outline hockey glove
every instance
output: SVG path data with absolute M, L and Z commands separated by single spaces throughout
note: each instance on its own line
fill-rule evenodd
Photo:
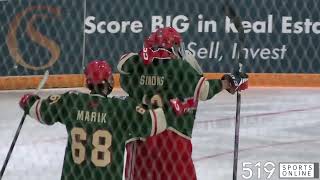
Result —
M 239 92 L 244 90 L 248 88 L 248 75 L 246 73 L 236 72 L 238 73 L 230 74 L 226 74 L 220 79 L 222 80 L 226 80 L 228 81 L 230 85 L 229 88 L 226 89 L 229 93 L 234 94 L 235 94 L 235 92 L 239 91 Z
M 191 110 L 196 109 L 197 105 L 197 102 L 194 101 L 194 99 L 187 99 L 187 100 L 183 102 L 178 99 L 171 99 L 170 101 L 170 105 L 173 110 L 177 116 L 180 116 Z
M 41 98 L 37 95 L 33 94 L 26 94 L 22 96 L 19 102 L 19 105 L 21 109 L 22 109 L 28 114 L 30 109 L 35 102 L 39 99 Z

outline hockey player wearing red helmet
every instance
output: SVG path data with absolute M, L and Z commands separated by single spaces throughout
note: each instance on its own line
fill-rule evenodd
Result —
M 176 114 L 166 117 L 174 123 L 168 124 L 169 128 L 157 136 L 148 138 L 141 141 L 132 142 L 127 145 L 126 180 L 196 180 L 196 174 L 192 159 L 192 147 L 191 140 L 193 127 L 199 99 L 203 101 L 210 99 L 215 95 L 225 89 L 232 94 L 239 90 L 243 90 L 247 88 L 247 76 L 244 74 L 240 76 L 225 75 L 222 79 L 209 80 L 204 77 L 201 68 L 190 51 L 184 49 L 184 45 L 180 34 L 173 28 L 167 27 L 159 29 L 153 33 L 145 40 L 143 49 L 139 54 L 132 53 L 122 56 L 117 68 L 120 72 L 121 86 L 129 95 L 142 103 L 146 106 L 157 107 L 161 107 L 165 110 L 172 108 Z M 179 130 L 176 127 L 184 127 Z
M 114 84 L 114 80 L 111 67 L 104 61 L 91 61 L 87 66 L 84 72 L 86 79 L 86 84 L 87 88 L 91 91 L 91 94 L 99 94 L 105 96 L 106 96 L 112 92 Z
M 104 61 L 92 61 L 87 66 L 85 70 L 86 86 L 91 90 L 91 94 L 89 94 L 72 91 L 62 94 L 49 96 L 47 99 L 42 99 L 38 96 L 33 94 L 26 94 L 21 99 L 19 105 L 29 116 L 43 124 L 50 125 L 57 123 L 65 124 L 68 135 L 68 139 L 61 178 L 63 180 L 81 180 L 85 179 L 96 180 L 103 180 L 108 179 L 121 180 L 123 175 L 123 163 L 125 142 L 131 139 L 142 138 L 158 134 L 164 130 L 167 126 L 166 119 L 162 108 L 145 109 L 130 98 L 124 99 L 106 97 L 113 90 L 113 79 L 111 67 Z

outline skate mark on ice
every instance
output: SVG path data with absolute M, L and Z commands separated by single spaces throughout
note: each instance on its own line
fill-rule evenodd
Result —
M 301 109 L 296 109 L 283 111 L 275 112 L 264 113 L 248 115 L 244 116 L 241 116 L 241 118 L 251 118 L 255 117 L 270 116 L 286 114 L 296 112 L 303 112 L 307 111 L 316 110 L 320 109 L 320 106 L 315 106 L 317 107 L 313 107 Z M 210 123 L 214 122 L 227 121 L 233 120 L 236 118 L 234 117 L 230 117 L 226 118 L 222 118 L 213 120 L 197 121 L 194 123 L 197 124 Z
M 269 148 L 273 147 L 289 145 L 294 145 L 304 143 L 309 143 L 320 142 L 320 139 L 311 139 L 309 140 L 302 140 L 298 141 L 286 142 L 277 143 L 266 145 L 260 146 L 256 146 L 240 149 L 239 148 L 239 152 L 249 151 L 253 150 Z M 211 159 L 217 157 L 223 156 L 229 154 L 233 154 L 234 151 L 228 151 L 220 153 L 211 155 L 198 158 L 195 158 L 194 161 L 199 161 Z

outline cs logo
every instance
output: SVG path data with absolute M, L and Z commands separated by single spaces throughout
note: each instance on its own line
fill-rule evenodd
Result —
M 23 11 L 15 15 L 9 26 L 9 30 L 7 36 L 6 42 L 9 50 L 9 52 L 13 59 L 19 64 L 26 68 L 33 70 L 38 70 L 45 69 L 53 65 L 57 61 L 60 56 L 61 51 L 59 45 L 54 41 L 45 36 L 38 31 L 34 26 L 35 21 L 40 19 L 44 20 L 49 18 L 48 13 L 52 14 L 56 18 L 61 17 L 61 12 L 60 8 L 53 7 L 49 6 L 32 6 L 27 8 Z M 46 49 L 50 52 L 51 56 L 50 60 L 45 64 L 41 66 L 34 66 L 26 62 L 23 58 L 19 48 L 17 36 L 17 32 L 19 28 L 24 17 L 30 13 L 35 12 L 35 11 L 46 12 L 48 14 L 33 14 L 26 24 L 26 32 L 29 38 L 35 43 Z M 30 52 L 30 54 L 34 55 L 34 52 Z

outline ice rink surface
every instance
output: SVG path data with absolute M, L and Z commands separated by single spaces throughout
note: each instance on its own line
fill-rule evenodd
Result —
M 261 179 L 266 179 L 267 173 L 262 169 L 267 162 L 275 163 L 275 170 L 270 179 L 279 179 L 278 166 L 279 162 L 320 162 L 320 89 L 296 88 L 251 88 L 242 95 L 240 143 L 238 179 L 244 179 L 241 175 L 249 175 L 242 170 L 242 163 L 248 162 L 252 163 L 253 176 L 249 179 L 258 180 L 258 162 L 261 167 Z M 208 101 L 200 103 L 193 133 L 193 155 L 199 180 L 232 180 L 234 128 L 236 97 L 224 92 Z M 27 118 L 20 135 L 4 176 L 2 180 L 60 180 L 67 134 L 63 125 L 57 124 L 49 127 L 41 124 L 34 120 Z M 27 91 L 0 91 L 0 165 L 2 165 L 23 113 L 18 106 L 19 97 Z M 58 90 L 44 90 L 40 92 L 41 97 L 46 97 L 50 94 L 66 92 L 66 88 Z M 122 91 L 118 90 L 113 95 L 123 95 Z M 267 169 L 272 169 L 272 165 L 268 165 Z

